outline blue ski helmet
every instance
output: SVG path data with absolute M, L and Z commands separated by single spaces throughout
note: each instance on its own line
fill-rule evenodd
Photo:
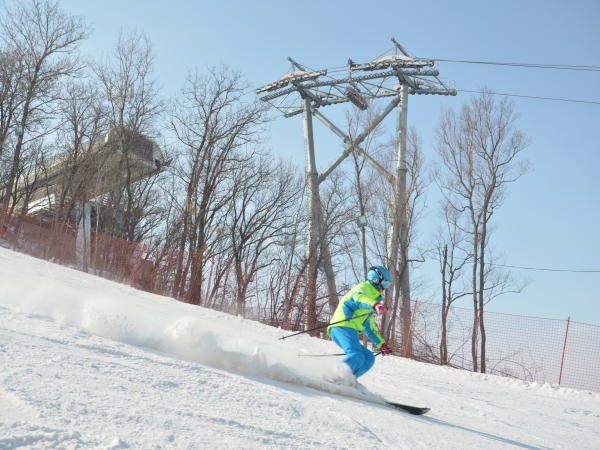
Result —
M 385 267 L 381 266 L 373 266 L 369 268 L 367 275 L 367 280 L 376 287 L 381 287 L 386 290 L 391 284 L 391 277 L 389 271 Z

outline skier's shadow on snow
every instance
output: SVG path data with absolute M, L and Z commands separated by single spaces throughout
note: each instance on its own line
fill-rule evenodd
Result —
M 526 449 L 533 450 L 548 450 L 550 447 L 538 447 L 526 444 L 509 439 L 499 436 L 475 430 L 455 424 L 431 417 L 427 417 L 423 416 L 421 419 L 441 425 L 456 428 L 465 431 L 480 435 L 481 436 L 507 444 Z

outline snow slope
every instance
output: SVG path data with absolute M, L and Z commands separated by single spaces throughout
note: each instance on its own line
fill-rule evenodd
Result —
M 349 387 L 331 385 L 322 379 L 338 374 L 337 358 L 306 358 L 297 355 L 336 353 L 340 350 L 330 342 L 302 336 L 279 342 L 281 330 L 139 291 L 0 248 L 0 449 L 25 448 L 352 448 L 460 449 L 464 448 L 585 449 L 600 448 L 600 394 L 531 383 L 433 366 L 393 357 L 378 359 L 373 370 L 360 380 L 372 393 L 364 395 Z M 380 405 L 381 396 L 397 401 L 433 408 L 428 415 L 417 417 Z

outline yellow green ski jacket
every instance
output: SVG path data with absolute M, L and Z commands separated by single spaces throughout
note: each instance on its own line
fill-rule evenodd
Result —
M 374 315 L 374 305 L 382 301 L 382 297 L 375 287 L 370 282 L 366 281 L 355 286 L 342 298 L 331 319 L 330 323 L 341 322 L 329 326 L 327 330 L 329 336 L 331 328 L 336 327 L 345 327 L 355 329 L 360 334 L 364 331 L 369 338 L 377 348 L 380 348 L 385 342 L 376 327 Z

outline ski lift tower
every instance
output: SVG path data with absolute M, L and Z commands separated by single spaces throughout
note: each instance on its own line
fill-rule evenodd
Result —
M 410 322 L 410 283 L 408 266 L 403 272 L 401 278 L 397 279 L 398 262 L 407 261 L 407 249 L 401 247 L 406 240 L 406 212 L 404 206 L 406 179 L 406 141 L 408 94 L 456 96 L 457 91 L 440 81 L 434 60 L 417 58 L 409 54 L 393 37 L 394 53 L 362 64 L 348 60 L 347 74 L 342 79 L 328 74 L 328 70 L 310 71 L 289 57 L 292 66 L 290 71 L 272 83 L 257 89 L 256 94 L 263 94 L 259 98 L 277 108 L 287 119 L 302 112 L 307 163 L 308 209 L 308 237 L 306 251 L 307 264 L 306 268 L 307 294 L 313 299 L 307 298 L 305 329 L 313 318 L 317 272 L 320 267 L 326 274 L 330 307 L 334 309 L 338 302 L 335 280 L 327 241 L 322 234 L 322 208 L 318 187 L 346 157 L 353 152 L 361 156 L 394 186 L 393 218 L 390 225 L 386 263 L 394 281 L 387 294 L 394 299 L 393 290 L 402 295 L 402 311 L 409 311 L 402 315 L 402 334 L 404 343 Z M 320 112 L 322 108 L 331 105 L 350 102 L 363 111 L 369 107 L 369 100 L 391 96 L 391 102 L 367 127 L 364 131 L 353 140 L 337 127 Z M 396 174 L 390 173 L 366 152 L 360 145 L 391 111 L 396 108 L 398 113 L 397 126 L 398 140 Z M 321 174 L 317 173 L 312 120 L 313 115 L 318 119 L 344 142 L 346 148 Z M 383 326 L 385 335 L 388 327 L 387 323 Z

